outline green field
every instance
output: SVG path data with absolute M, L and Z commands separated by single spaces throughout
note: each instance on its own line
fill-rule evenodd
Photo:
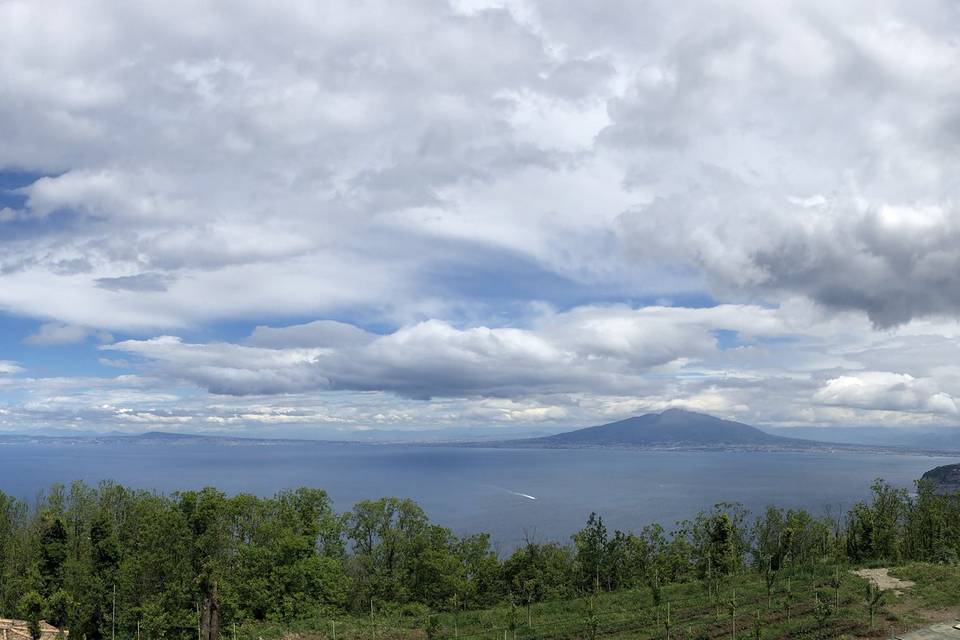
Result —
M 429 615 L 415 607 L 376 612 L 371 616 L 343 616 L 301 621 L 293 625 L 262 623 L 244 625 L 235 631 L 239 640 L 303 637 L 345 640 L 367 640 L 426 637 L 486 640 L 549 638 L 741 638 L 745 639 L 874 637 L 883 639 L 937 620 L 950 619 L 960 604 L 960 567 L 915 563 L 892 569 L 891 575 L 916 582 L 916 586 L 897 595 L 891 590 L 884 592 L 884 604 L 876 609 L 872 630 L 865 595 L 867 581 L 852 574 L 849 567 L 820 564 L 810 570 L 779 576 L 769 592 L 763 576 L 748 572 L 729 578 L 715 591 L 700 581 L 664 586 L 658 608 L 649 589 L 623 591 L 541 603 Z

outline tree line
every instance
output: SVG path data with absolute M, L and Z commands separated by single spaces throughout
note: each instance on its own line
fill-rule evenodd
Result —
M 348 613 L 475 609 L 508 602 L 519 606 L 605 590 L 649 588 L 655 600 L 665 584 L 699 580 L 715 592 L 727 576 L 745 571 L 761 572 L 771 590 L 780 571 L 807 568 L 824 561 L 847 564 L 912 560 L 956 563 L 960 553 L 960 495 L 942 495 L 922 482 L 914 494 L 877 480 L 871 500 L 859 503 L 846 513 L 821 513 L 772 507 L 753 517 L 739 504 L 719 504 L 668 531 L 654 524 L 636 532 L 610 531 L 595 513 L 569 543 L 529 540 L 507 556 L 499 557 L 487 533 L 462 536 L 432 522 L 412 500 L 392 498 L 359 502 L 347 513 L 336 513 L 325 491 L 305 487 L 266 498 L 245 494 L 229 496 L 212 488 L 164 495 L 128 489 L 117 484 L 55 486 L 30 505 L 0 492 L 0 616 L 28 619 L 39 634 L 39 617 L 79 638 L 131 637 L 138 631 L 147 638 L 218 638 L 224 625 L 265 620 L 282 622 Z

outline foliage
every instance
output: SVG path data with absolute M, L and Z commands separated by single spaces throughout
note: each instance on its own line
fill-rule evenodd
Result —
M 874 617 L 876 612 L 884 606 L 886 598 L 886 592 L 880 589 L 871 582 L 867 581 L 865 588 L 865 593 L 864 597 L 867 608 L 869 612 L 870 627 L 871 631 L 874 627 Z
M 39 640 L 41 636 L 41 618 L 43 613 L 44 603 L 40 595 L 36 591 L 31 591 L 23 596 L 20 607 L 27 624 L 28 631 L 32 640 Z
M 806 619 L 814 630 L 848 623 L 852 615 L 873 618 L 888 597 L 873 591 L 859 598 L 843 565 L 912 561 L 904 571 L 934 576 L 917 589 L 928 601 L 945 605 L 960 591 L 960 580 L 950 566 L 960 555 L 960 495 L 941 495 L 922 482 L 915 496 L 877 480 L 871 500 L 855 505 L 845 520 L 772 507 L 753 520 L 739 504 L 722 504 L 678 525 L 673 532 L 652 524 L 638 532 L 608 531 L 601 516 L 593 513 L 568 544 L 529 540 L 501 559 L 484 533 L 461 537 L 431 522 L 421 508 L 409 499 L 389 498 L 359 502 L 348 513 L 336 513 L 323 490 L 303 488 L 266 498 L 245 494 L 230 496 L 211 488 L 166 495 L 131 490 L 115 484 L 55 486 L 30 507 L 0 492 L 0 616 L 45 619 L 87 640 L 104 640 L 115 626 L 118 637 L 133 637 L 138 627 L 145 637 L 186 639 L 200 636 L 213 639 L 233 626 L 314 624 L 328 632 L 337 620 L 346 639 L 351 617 L 383 629 L 414 624 L 429 636 L 470 627 L 472 612 L 490 610 L 505 630 L 523 636 L 532 626 L 532 610 L 584 596 L 581 632 L 587 636 L 611 625 L 598 611 L 605 594 L 628 593 L 646 613 L 647 623 L 660 632 L 697 635 L 710 625 L 734 623 L 738 607 L 764 608 L 763 628 L 794 627 Z M 820 579 L 803 594 L 796 585 L 819 573 Z M 701 613 L 695 624 L 686 612 L 693 607 Z M 674 612 L 663 618 L 664 604 Z M 859 613 L 849 609 L 859 600 Z

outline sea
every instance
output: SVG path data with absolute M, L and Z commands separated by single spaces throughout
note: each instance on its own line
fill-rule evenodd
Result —
M 267 496 L 284 489 L 306 486 L 326 489 L 338 511 L 347 511 L 357 501 L 387 496 L 410 497 L 423 507 L 432 521 L 463 535 L 487 531 L 500 553 L 508 553 L 526 540 L 567 542 L 593 511 L 602 516 L 609 530 L 635 531 L 655 521 L 669 530 L 678 522 L 721 502 L 738 502 L 758 514 L 769 505 L 807 509 L 817 514 L 842 512 L 869 496 L 871 483 L 878 478 L 908 489 L 923 472 L 936 466 L 958 461 L 954 458 L 911 454 L 836 452 L 659 451 L 619 449 L 552 449 L 291 442 L 256 444 L 181 442 L 174 444 L 74 440 L 66 443 L 53 442 L 0 444 L 0 491 L 30 501 L 54 483 L 114 481 L 136 488 L 164 493 L 213 486 L 231 494 L 244 492 Z

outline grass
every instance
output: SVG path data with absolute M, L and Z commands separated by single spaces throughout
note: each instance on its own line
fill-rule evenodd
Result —
M 769 598 L 762 575 L 746 573 L 725 580 L 718 593 L 710 593 L 701 582 L 667 585 L 664 589 L 659 610 L 647 588 L 531 605 L 529 611 L 524 607 L 501 606 L 488 609 L 437 614 L 435 638 L 469 640 L 541 640 L 589 639 L 594 636 L 609 639 L 651 640 L 667 638 L 667 602 L 670 610 L 669 638 L 679 640 L 734 638 L 753 640 L 758 629 L 762 640 L 797 638 L 883 638 L 948 616 L 960 603 L 960 567 L 911 563 L 891 571 L 894 576 L 914 581 L 918 585 L 900 595 L 886 593 L 886 604 L 876 615 L 872 630 L 864 597 L 865 581 L 849 573 L 849 568 L 823 564 L 809 570 L 779 577 Z M 426 614 L 361 616 L 344 615 L 320 620 L 303 620 L 294 624 L 254 623 L 243 625 L 238 632 L 238 640 L 250 640 L 299 637 L 305 640 L 333 640 L 336 622 L 336 640 L 412 640 L 425 638 Z M 839 574 L 839 605 L 833 578 Z

